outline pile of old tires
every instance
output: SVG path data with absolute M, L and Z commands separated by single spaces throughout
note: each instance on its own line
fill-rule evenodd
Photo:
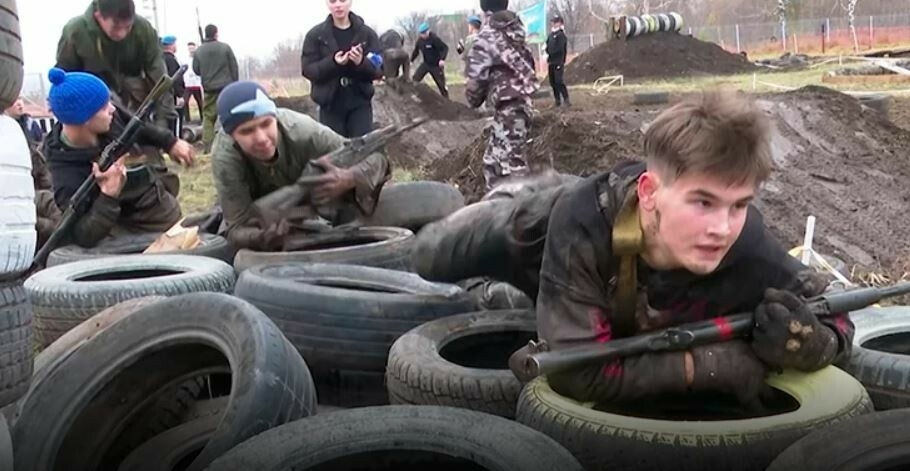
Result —
M 625 18 L 626 22 L 626 37 L 629 38 L 646 34 L 661 32 L 680 32 L 683 26 L 683 17 L 679 14 L 674 12 L 666 14 L 647 14 L 639 16 L 630 16 Z

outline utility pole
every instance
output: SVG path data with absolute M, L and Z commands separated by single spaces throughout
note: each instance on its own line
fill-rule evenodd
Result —
M 160 33 L 158 13 L 157 0 L 142 0 L 143 7 L 147 12 L 150 11 L 152 17 L 150 18 L 156 30 Z

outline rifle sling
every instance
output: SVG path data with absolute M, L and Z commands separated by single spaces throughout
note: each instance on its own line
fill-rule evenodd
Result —
M 619 258 L 619 269 L 616 275 L 617 284 L 614 298 L 615 314 L 613 319 L 614 327 L 618 336 L 627 336 L 634 335 L 636 328 L 636 315 L 638 295 L 637 256 L 642 253 L 644 241 L 640 225 L 637 194 L 633 191 L 626 198 L 613 226 L 612 237 L 612 255 Z

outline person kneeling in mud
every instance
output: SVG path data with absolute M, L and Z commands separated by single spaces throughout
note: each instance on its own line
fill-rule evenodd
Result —
M 764 382 L 767 369 L 792 368 L 805 371 L 816 371 L 849 354 L 854 329 L 846 314 L 820 320 L 810 313 L 803 298 L 822 293 L 827 281 L 789 255 L 769 233 L 758 210 L 750 204 L 771 170 L 770 122 L 754 102 L 735 95 L 710 93 L 677 105 L 662 113 L 649 127 L 644 138 L 646 162 L 624 162 L 612 170 L 571 184 L 556 181 L 510 199 L 492 200 L 467 208 L 421 231 L 412 257 L 418 273 L 426 279 L 443 281 L 450 270 L 457 276 L 485 274 L 516 285 L 537 301 L 538 335 L 554 351 L 586 343 L 605 342 L 657 329 L 740 312 L 754 311 L 756 323 L 751 340 L 732 340 L 679 352 L 648 353 L 548 376 L 552 388 L 560 394 L 581 401 L 612 402 L 663 394 L 708 391 L 733 394 L 745 405 L 757 406 L 768 389 Z
M 322 181 L 311 188 L 311 198 L 303 204 L 315 206 L 319 214 L 335 224 L 351 222 L 359 214 L 373 214 L 382 186 L 391 176 L 390 164 L 383 155 L 377 153 L 354 165 L 349 162 L 332 161 L 324 156 L 342 147 L 346 139 L 306 115 L 277 107 L 262 87 L 252 82 L 237 82 L 225 88 L 218 100 L 217 107 L 222 126 L 213 145 L 213 169 L 217 193 L 224 212 L 227 239 L 237 247 L 263 251 L 282 251 L 291 228 L 287 219 L 267 220 L 254 210 L 253 201 L 297 181 L 310 161 L 316 161 L 326 172 L 319 177 Z
M 94 174 L 97 185 L 96 194 L 87 213 L 74 224 L 72 231 L 72 241 L 83 247 L 92 247 L 109 235 L 116 236 L 131 233 L 166 231 L 180 220 L 181 212 L 177 199 L 167 191 L 166 186 L 144 162 L 142 155 L 123 156 L 105 172 L 101 172 L 97 163 L 105 147 L 117 138 L 130 118 L 114 107 L 108 87 L 94 75 L 80 72 L 67 73 L 54 67 L 48 75 L 52 84 L 48 100 L 51 110 L 58 122 L 45 140 L 41 149 L 50 170 L 54 199 L 58 207 L 63 208 L 86 178 Z M 192 165 L 196 152 L 190 144 L 176 138 L 167 130 L 148 123 L 142 128 L 137 146 L 153 146 L 167 151 L 171 157 L 187 165 Z

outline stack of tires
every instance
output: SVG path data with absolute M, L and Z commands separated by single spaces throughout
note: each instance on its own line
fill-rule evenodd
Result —
M 626 37 L 628 38 L 660 32 L 680 32 L 683 26 L 683 17 L 677 13 L 671 13 L 667 14 L 658 14 L 654 15 L 648 14 L 640 16 L 632 16 L 626 17 Z
M 22 275 L 31 266 L 37 238 L 35 230 L 36 217 L 30 155 L 20 127 L 13 119 L 0 114 L 0 218 L 0 407 L 5 407 L 18 399 L 27 390 L 32 373 L 31 307 L 22 284 Z M 6 109 L 19 97 L 23 79 L 23 59 L 16 5 L 13 0 L 0 0 L 0 109 Z M 13 449 L 6 418 L 0 415 L 0 469 L 13 469 Z

